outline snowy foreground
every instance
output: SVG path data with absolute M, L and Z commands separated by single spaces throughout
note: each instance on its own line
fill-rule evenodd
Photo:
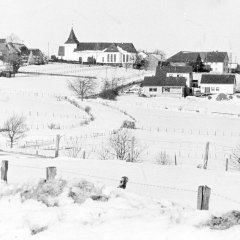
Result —
M 52 159 L 29 157 L 2 153 L 2 159 L 9 160 L 8 184 L 1 182 L 0 187 L 0 239 L 75 239 L 167 239 L 236 239 L 240 232 L 239 226 L 234 226 L 226 230 L 219 230 L 211 229 L 209 221 L 212 215 L 219 216 L 232 210 L 240 210 L 239 195 L 239 173 L 227 173 L 198 169 L 192 169 L 170 166 L 158 166 L 143 163 L 135 164 L 118 161 L 106 161 L 63 158 Z M 212 188 L 209 211 L 196 211 L 197 193 L 197 187 L 201 184 L 206 184 Z M 57 166 L 57 181 L 44 183 L 46 166 Z M 121 176 L 129 176 L 129 182 L 126 190 L 117 188 Z

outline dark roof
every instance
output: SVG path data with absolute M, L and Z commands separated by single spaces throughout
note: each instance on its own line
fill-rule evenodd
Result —
M 166 79 L 157 77 L 153 76 L 155 77 L 145 77 L 143 82 L 142 86 L 178 86 L 185 87 L 186 85 L 186 78 L 182 77 L 168 77 L 164 78 Z
M 229 57 L 228 56 L 227 52 L 221 52 L 215 51 L 217 52 L 202 52 L 200 53 L 204 58 L 201 59 L 205 62 L 224 62 L 225 59 Z
M 163 66 L 159 65 L 157 67 L 156 74 L 160 71 L 168 73 L 192 73 L 193 71 L 192 67 L 190 66 L 176 66 L 166 65 L 168 66 L 162 65 Z
M 79 42 L 75 51 L 79 51 L 96 50 L 102 51 L 106 49 L 106 52 L 108 48 L 114 44 L 117 49 L 117 46 L 128 52 L 136 53 L 137 52 L 133 44 L 131 43 L 115 43 L 97 42 Z
M 64 43 L 67 44 L 74 44 L 72 43 L 78 44 L 79 43 L 77 39 L 73 30 L 73 29 L 72 27 L 68 40 Z
M 119 51 L 116 44 L 114 43 L 110 45 L 105 52 L 119 52 Z
M 201 84 L 235 84 L 236 82 L 236 80 L 235 75 L 225 74 L 227 75 L 221 74 L 203 74 L 201 80 Z
M 201 58 L 199 53 L 197 52 L 179 51 L 181 52 L 179 52 L 168 59 L 167 61 L 172 62 L 196 62 L 200 60 L 201 62 Z

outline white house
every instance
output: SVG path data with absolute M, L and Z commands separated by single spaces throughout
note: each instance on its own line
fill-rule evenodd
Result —
M 64 60 L 73 61 L 78 61 L 82 63 L 96 63 L 102 64 L 125 65 L 131 65 L 135 62 L 136 58 L 137 51 L 132 43 L 117 43 L 95 42 L 79 42 L 76 37 L 72 28 L 68 39 L 63 46 L 59 46 L 58 57 Z
M 190 91 L 188 90 L 191 88 L 192 82 L 192 67 L 190 66 L 164 66 L 158 65 L 156 69 L 156 73 L 155 76 L 151 77 L 145 77 L 142 86 L 142 93 L 147 96 L 150 97 L 167 96 L 178 97 L 182 97 L 188 95 Z
M 200 85 L 201 89 L 201 93 L 213 94 L 220 93 L 230 94 L 234 94 L 236 89 L 236 79 L 235 75 L 225 74 L 203 74 L 202 76 Z
M 200 52 L 200 54 L 203 64 L 205 64 L 209 69 L 210 67 L 210 72 L 215 73 L 228 73 L 228 64 L 229 60 L 227 52 L 220 52 L 217 51 L 213 52 Z

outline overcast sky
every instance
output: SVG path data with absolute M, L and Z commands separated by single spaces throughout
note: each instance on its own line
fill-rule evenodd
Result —
M 28 47 L 33 47 L 40 48 L 47 53 L 48 45 L 48 41 L 50 46 L 50 54 L 56 54 L 59 45 L 61 45 L 67 40 L 72 24 L 79 41 L 133 42 L 137 49 L 151 50 L 160 49 L 166 52 L 168 57 L 181 50 L 198 51 L 209 51 L 214 50 L 232 52 L 234 61 L 236 56 L 240 63 L 240 0 L 128 0 L 0 0 L 1 17 L 0 26 L 0 37 L 5 37 L 13 33 L 20 37 Z

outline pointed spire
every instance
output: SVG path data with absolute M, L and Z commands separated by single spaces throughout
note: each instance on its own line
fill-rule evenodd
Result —
M 68 40 L 64 43 L 67 44 L 78 44 L 79 43 L 77 39 L 73 30 L 73 29 L 72 27 Z

